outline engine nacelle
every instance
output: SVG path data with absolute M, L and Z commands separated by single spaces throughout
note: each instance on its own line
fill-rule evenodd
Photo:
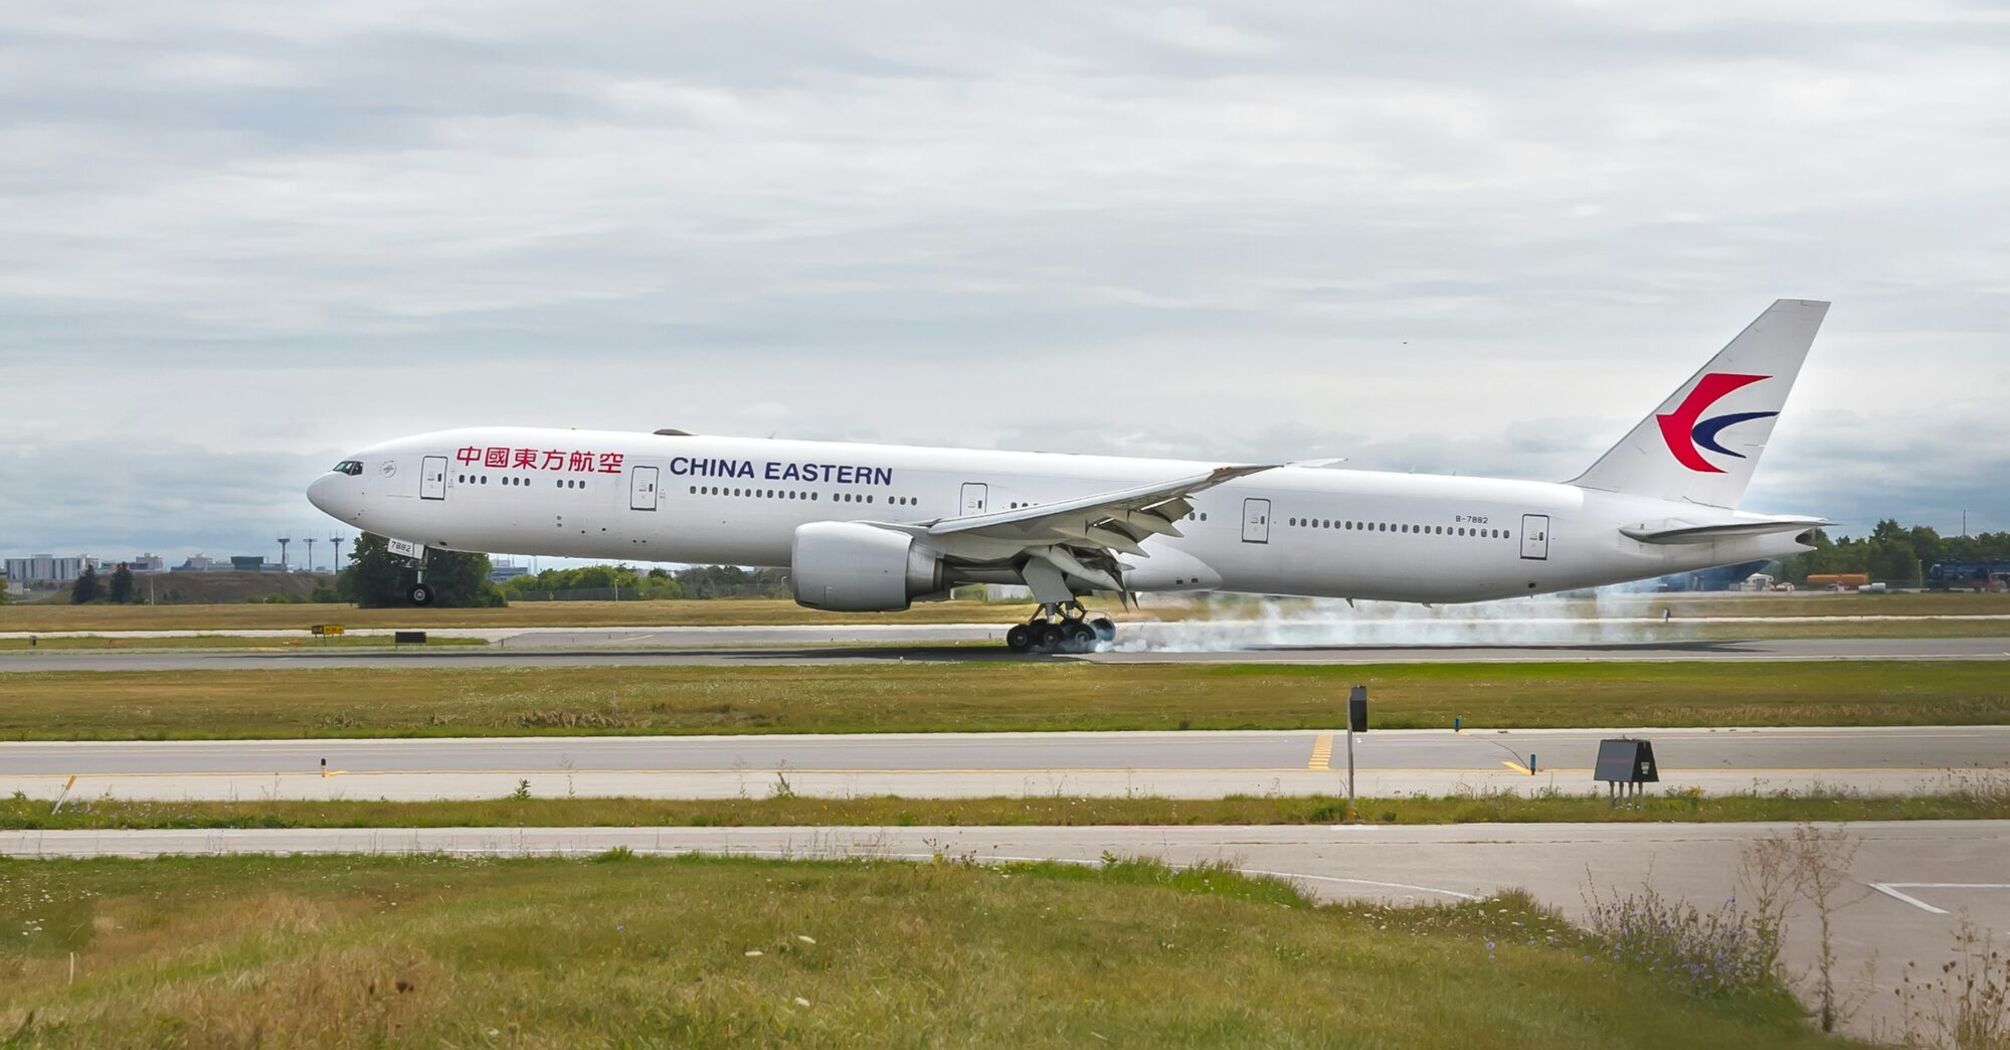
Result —
M 907 608 L 913 599 L 947 589 L 946 575 L 939 556 L 917 545 L 912 536 L 892 530 L 852 522 L 814 522 L 800 526 L 793 535 L 790 576 L 797 603 L 826 611 L 895 611 Z

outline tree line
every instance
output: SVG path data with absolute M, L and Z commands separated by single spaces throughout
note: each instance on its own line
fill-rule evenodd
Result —
M 126 563 L 118 563 L 108 581 L 101 579 L 94 566 L 87 565 L 72 586 L 70 600 L 74 604 L 86 604 L 100 602 L 119 604 L 132 603 L 136 598 L 133 574 Z
M 501 587 L 503 594 L 511 600 L 542 600 L 571 593 L 607 593 L 625 600 L 698 599 L 749 597 L 789 597 L 791 592 L 785 571 L 774 569 L 749 570 L 736 566 L 694 566 L 670 571 L 660 567 L 644 571 L 626 564 L 546 570 L 509 579 Z
M 1939 563 L 2010 562 L 2010 532 L 1981 533 L 1973 536 L 1944 537 L 1928 525 L 1903 526 L 1893 518 L 1880 521 L 1867 536 L 1853 538 L 1846 535 L 1833 538 L 1817 528 L 1811 537 L 1815 550 L 1782 559 L 1778 577 L 1801 584 L 1810 574 L 1865 573 L 1873 580 L 1904 586 L 1920 586 L 1927 570 Z
M 434 605 L 448 607 L 485 607 L 505 605 L 512 600 L 543 600 L 581 594 L 639 600 L 744 597 L 786 597 L 791 594 L 785 572 L 773 569 L 748 570 L 737 566 L 695 566 L 671 571 L 660 567 L 644 571 L 626 564 L 557 568 L 519 576 L 498 585 L 488 580 L 492 565 L 486 554 L 431 550 L 426 558 L 426 582 L 434 589 Z M 390 553 L 384 537 L 364 532 L 352 546 L 347 564 L 330 583 L 318 586 L 310 600 L 320 602 L 352 602 L 363 608 L 407 605 L 411 571 L 403 558 Z

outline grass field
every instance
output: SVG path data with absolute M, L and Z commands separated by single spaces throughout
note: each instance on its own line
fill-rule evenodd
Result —
M 919 604 L 902 613 L 836 614 L 804 609 L 789 601 L 771 598 L 636 602 L 523 602 L 501 609 L 357 609 L 343 605 L 260 604 L 121 606 L 20 603 L 0 605 L 0 632 L 68 630 L 72 631 L 244 629 L 303 629 L 316 623 L 338 622 L 351 627 L 447 628 L 452 627 L 747 625 L 815 623 L 1010 623 L 1031 611 L 1026 603 L 939 602 Z M 1714 597 L 1624 596 L 1597 601 L 1543 600 L 1546 615 L 1660 616 L 1665 608 L 1676 618 L 1709 616 L 2010 615 L 2010 594 L 1757 594 Z M 1104 608 L 1120 618 L 1176 619 L 1252 616 L 1263 610 L 1286 616 L 1313 609 L 1311 602 L 1225 596 L 1203 601 L 1149 599 L 1145 609 L 1127 614 L 1104 602 Z M 1512 614 L 1529 606 L 1518 601 L 1500 604 Z M 1396 606 L 1424 616 L 1416 607 Z
M 378 669 L 8 673 L 0 677 L 0 739 L 122 739 L 689 733 L 1318 728 L 1338 724 L 1349 685 L 1368 684 L 1380 728 L 1449 727 L 1456 715 L 1472 728 L 1507 727 L 1996 724 L 2010 722 L 2010 676 L 2004 663 L 1947 661 L 1808 662 L 1779 663 L 1276 665 L 1106 665 L 1069 663 L 883 664 L 869 666 Z
M 621 798 L 505 798 L 476 801 L 304 801 L 160 802 L 80 799 L 52 815 L 50 802 L 17 796 L 0 800 L 0 829 L 413 828 L 476 827 L 1071 826 L 1290 825 L 1333 824 L 1348 818 L 1345 797 L 1238 797 L 1196 800 L 1153 798 L 1028 797 L 957 799 L 779 797 L 688 801 Z M 1377 824 L 1440 824 L 1490 822 L 1680 822 L 2010 819 L 2010 778 L 1951 780 L 1947 792 L 1893 798 L 1819 792 L 1706 796 L 1699 793 L 1652 794 L 1631 805 L 1616 808 L 1603 799 L 1569 795 L 1478 794 L 1461 796 L 1360 799 L 1359 819 Z
M 1212 869 L 1175 872 L 1150 862 L 984 868 L 959 863 L 817 862 L 639 858 L 615 853 L 597 861 L 410 858 L 173 858 L 155 861 L 0 862 L 0 1037 L 9 1046 L 369 1046 L 544 1047 L 764 1045 L 1021 1046 L 1782 1047 L 1856 1045 L 1819 1037 L 1777 988 L 1710 1000 L 1686 996 L 1643 972 L 1614 972 L 1582 935 L 1518 895 L 1447 907 L 1315 906 L 1287 886 Z

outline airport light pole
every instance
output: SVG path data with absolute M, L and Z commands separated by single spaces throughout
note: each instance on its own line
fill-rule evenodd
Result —
M 308 536 L 303 539 L 307 547 L 306 566 L 306 571 L 311 575 L 314 571 L 314 556 L 313 551 L 316 540 L 313 536 Z
M 341 571 L 340 560 L 340 546 L 345 540 L 338 534 L 331 536 L 329 541 L 333 548 L 333 563 L 331 567 L 332 571 L 338 573 Z
M 291 538 L 287 536 L 281 536 L 276 539 L 281 549 L 280 572 L 287 572 L 287 546 L 291 542 Z
M 1356 731 L 1366 733 L 1368 726 L 1368 699 L 1366 686 L 1356 685 L 1351 688 L 1348 703 L 1347 754 L 1348 768 L 1348 821 L 1358 820 L 1356 805 L 1356 774 L 1354 740 Z

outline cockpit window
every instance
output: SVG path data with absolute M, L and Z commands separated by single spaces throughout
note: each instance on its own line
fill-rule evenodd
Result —
M 362 472 L 363 466 L 361 462 L 356 460 L 346 460 L 339 463 L 334 467 L 332 471 L 352 476 L 359 476 Z

